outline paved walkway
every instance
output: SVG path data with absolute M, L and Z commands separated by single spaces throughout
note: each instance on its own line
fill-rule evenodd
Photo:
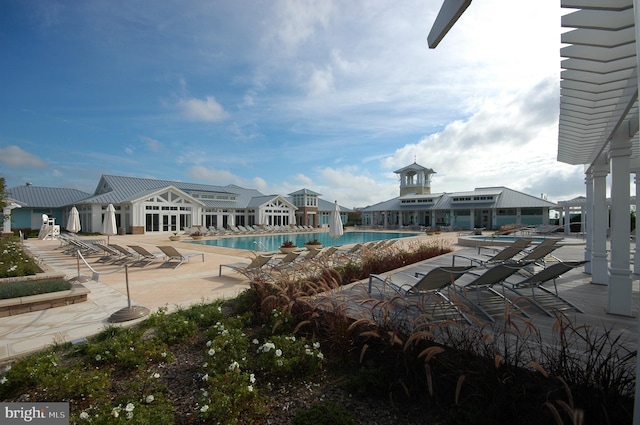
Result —
M 153 311 L 166 306 L 171 312 L 179 306 L 184 307 L 205 301 L 234 296 L 249 286 L 245 278 L 229 269 L 223 269 L 223 276 L 218 276 L 219 265 L 241 261 L 249 261 L 253 254 L 246 251 L 191 244 L 186 241 L 171 242 L 166 236 L 132 235 L 110 237 L 110 243 L 122 245 L 141 245 L 151 251 L 158 251 L 157 246 L 172 245 L 184 253 L 204 253 L 204 262 L 198 255 L 176 269 L 160 268 L 154 264 L 141 268 L 128 267 L 131 304 L 143 306 Z M 89 264 L 100 273 L 98 281 L 91 280 L 83 284 L 91 291 L 86 302 L 47 310 L 0 318 L 0 362 L 38 350 L 55 343 L 73 342 L 97 334 L 109 324 L 109 318 L 117 311 L 128 306 L 127 289 L 124 267 L 95 263 L 95 259 L 89 259 Z M 65 273 L 69 278 L 79 275 L 76 258 L 62 253 L 59 240 L 47 241 L 29 239 L 25 241 L 26 247 L 52 270 Z M 418 239 L 434 239 L 453 243 L 458 240 L 455 233 L 430 236 L 422 235 Z M 562 249 L 571 250 L 571 257 L 583 255 L 584 245 L 574 245 Z M 87 267 L 81 263 L 80 276 L 92 276 Z M 402 243 L 410 243 L 416 238 L 405 238 Z M 122 323 L 126 325 L 136 324 L 137 320 Z M 454 249 L 463 249 L 454 245 Z

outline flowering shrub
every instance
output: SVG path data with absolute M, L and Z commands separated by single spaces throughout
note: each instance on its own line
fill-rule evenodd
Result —
M 97 336 L 96 342 L 87 345 L 82 349 L 82 353 L 87 355 L 90 362 L 97 366 L 102 365 L 113 365 L 118 367 L 119 369 L 130 370 L 143 367 L 152 362 L 158 363 L 168 361 L 170 358 L 167 345 L 163 342 L 157 339 L 143 338 L 143 334 L 141 329 L 125 328 L 110 326 Z
M 40 269 L 32 258 L 26 254 L 19 242 L 14 239 L 8 238 L 0 238 L 0 278 L 34 275 L 40 271 Z
M 297 337 L 293 335 L 274 335 L 260 344 L 256 338 L 253 342 L 257 347 L 256 351 L 258 355 L 257 360 L 258 368 L 268 375 L 283 377 L 290 377 L 310 374 L 321 369 L 324 357 L 318 342 L 311 343 L 305 337 Z

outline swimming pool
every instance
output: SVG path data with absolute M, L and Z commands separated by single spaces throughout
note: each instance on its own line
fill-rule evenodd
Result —
M 379 232 L 357 232 L 346 232 L 334 241 L 327 232 L 301 233 L 266 235 L 250 235 L 226 238 L 192 241 L 190 243 L 232 248 L 259 251 L 277 251 L 284 241 L 290 240 L 299 247 L 304 247 L 305 242 L 315 239 L 317 239 L 325 246 L 344 245 L 399 238 L 417 236 L 417 233 Z

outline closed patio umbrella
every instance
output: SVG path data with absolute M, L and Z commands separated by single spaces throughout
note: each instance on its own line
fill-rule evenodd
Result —
M 81 226 L 79 216 L 79 214 L 77 209 L 74 205 L 71 210 L 69 215 L 67 224 L 66 229 L 69 232 L 76 234 L 81 230 Z
M 110 203 L 107 208 L 105 213 L 104 220 L 102 226 L 102 231 L 101 233 L 108 236 L 108 244 L 109 242 L 109 236 L 117 234 L 116 219 L 115 214 L 115 210 L 114 206 Z
M 338 238 L 344 234 L 343 226 L 340 214 L 340 208 L 336 200 L 333 209 L 331 213 L 329 227 L 329 234 L 334 241 Z

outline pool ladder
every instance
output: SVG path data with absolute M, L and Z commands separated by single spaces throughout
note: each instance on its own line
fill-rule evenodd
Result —
M 253 241 L 253 245 L 254 244 L 257 246 L 258 250 L 264 251 L 268 251 L 268 250 L 265 245 L 258 241 Z

